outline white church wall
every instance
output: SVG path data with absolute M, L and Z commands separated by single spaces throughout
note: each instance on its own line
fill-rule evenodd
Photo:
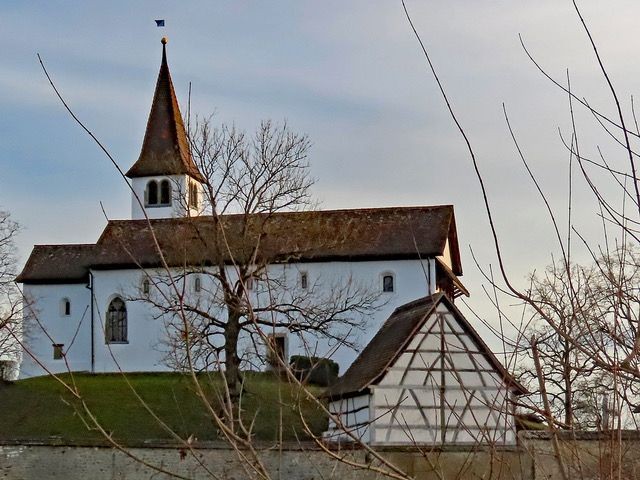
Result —
M 426 265 L 424 270 L 419 260 L 406 260 L 390 261 L 336 262 L 302 263 L 270 266 L 273 275 L 278 275 L 277 270 L 284 270 L 289 288 L 295 288 L 299 281 L 299 272 L 305 272 L 310 286 L 318 284 L 318 293 L 320 297 L 328 295 L 334 285 L 345 285 L 348 280 L 373 292 L 379 293 L 379 309 L 367 319 L 364 331 L 352 332 L 351 339 L 355 340 L 360 351 L 371 340 L 382 324 L 398 306 L 429 294 L 429 287 L 423 271 L 429 270 L 429 260 L 423 261 Z M 336 341 L 306 335 L 302 339 L 290 334 L 289 339 L 289 355 L 298 354 L 330 358 L 340 364 L 340 373 L 344 373 L 346 369 L 355 359 L 358 353 L 352 349 L 337 345 Z M 394 293 L 382 293 L 382 273 L 392 273 L 394 277 Z M 258 297 L 258 304 L 269 300 Z
M 20 373 L 21 378 L 45 374 L 46 370 L 33 359 L 32 354 L 49 371 L 59 373 L 69 370 L 90 371 L 91 335 L 90 291 L 83 284 L 35 285 L 25 284 L 23 288 L 26 303 L 24 325 L 24 342 L 26 346 Z M 64 359 L 53 359 L 54 348 L 52 344 L 60 344 L 66 355 L 67 366 Z M 70 303 L 70 314 L 66 316 L 63 303 L 67 299 Z
M 301 272 L 307 273 L 308 289 L 313 289 L 313 294 L 322 299 L 329 296 L 332 288 L 346 285 L 349 281 L 369 291 L 381 292 L 382 288 L 381 272 L 393 272 L 395 279 L 394 293 L 380 293 L 379 300 L 381 308 L 368 319 L 366 331 L 354 333 L 358 344 L 362 347 L 368 343 L 382 323 L 398 305 L 427 294 L 428 288 L 420 262 L 416 260 L 397 261 L 349 262 L 326 262 L 270 265 L 267 270 L 267 277 L 286 286 L 280 291 L 299 293 Z M 126 302 L 134 310 L 128 310 L 131 320 L 143 323 L 147 341 L 155 344 L 155 348 L 139 344 L 141 350 L 149 353 L 142 360 L 139 353 L 131 356 L 126 345 L 118 345 L 111 349 L 115 353 L 123 354 L 122 367 L 154 370 L 162 367 L 168 349 L 163 344 L 165 321 L 152 318 L 159 313 L 148 302 Z M 288 338 L 289 355 L 306 355 L 331 358 L 339 363 L 341 372 L 345 371 L 358 353 L 344 346 L 337 349 L 336 342 L 309 334 L 298 336 L 290 334 Z M 111 296 L 118 293 L 126 297 L 140 297 L 139 289 L 144 276 L 141 270 L 120 270 L 116 271 L 95 271 L 96 295 L 100 295 L 100 303 L 103 313 Z M 185 292 L 189 301 L 199 301 L 204 308 L 217 290 L 210 275 L 196 272 L 188 275 Z M 264 281 L 256 280 L 248 294 L 254 306 L 266 306 L 278 292 L 270 291 Z M 254 343 L 247 340 L 240 345 L 240 354 L 252 353 Z M 264 334 L 283 333 L 285 329 L 263 326 Z M 197 275 L 202 285 L 200 293 L 194 292 L 193 283 Z M 237 278 L 233 267 L 228 267 L 228 277 L 232 282 Z M 129 341 L 133 342 L 135 333 L 131 324 Z M 186 272 L 175 270 L 176 277 L 180 277 Z M 101 318 L 104 323 L 104 312 Z
M 141 287 L 145 272 L 137 269 L 122 270 L 93 270 L 94 297 L 94 344 L 95 372 L 117 371 L 119 367 L 125 371 L 147 371 L 170 370 L 165 358 L 169 350 L 166 344 L 166 319 L 155 318 L 159 312 L 148 302 L 130 300 L 141 297 Z M 351 282 L 369 291 L 379 292 L 380 309 L 367 320 L 367 329 L 362 332 L 355 332 L 357 342 L 361 347 L 367 344 L 381 325 L 397 306 L 431 293 L 423 270 L 431 270 L 430 265 L 422 266 L 418 260 L 341 262 L 324 262 L 272 265 L 267 268 L 268 277 L 283 282 L 284 290 L 299 289 L 301 271 L 307 274 L 308 288 L 321 298 L 328 296 L 334 287 Z M 33 349 L 49 368 L 57 372 L 66 370 L 63 360 L 53 360 L 53 343 L 69 345 L 82 317 L 82 313 L 87 309 L 72 348 L 67 354 L 72 370 L 91 370 L 90 310 L 89 305 L 90 291 L 83 285 L 26 285 L 24 292 L 36 298 L 35 307 L 43 324 L 52 332 L 55 343 L 40 334 L 33 342 Z M 289 355 L 328 356 L 339 363 L 341 374 L 355 358 L 356 352 L 343 346 L 337 349 L 336 342 L 306 334 L 303 338 L 288 334 Z M 128 344 L 109 344 L 105 342 L 104 324 L 109 303 L 115 296 L 120 296 L 126 301 L 128 321 Z M 216 290 L 211 275 L 194 273 L 187 276 L 186 292 L 190 300 L 198 299 L 205 305 Z M 266 305 L 274 292 L 268 292 L 264 282 L 256 281 L 249 295 L 254 305 Z M 382 293 L 382 273 L 392 273 L 394 277 L 394 293 Z M 63 319 L 60 314 L 60 301 L 67 296 L 72 304 L 72 316 Z M 24 376 L 40 375 L 43 371 L 34 367 L 33 362 L 25 362 Z M 239 346 L 242 354 L 253 350 L 253 343 L 247 340 Z M 195 293 L 193 285 L 196 276 L 200 277 L 201 291 Z M 265 334 L 283 332 L 283 329 L 264 327 Z M 185 272 L 175 269 L 172 273 L 181 278 Z M 229 278 L 235 278 L 233 268 L 229 267 Z
M 163 371 L 171 369 L 164 364 L 165 353 L 162 349 L 162 342 L 165 337 L 164 321 L 155 318 L 150 304 L 140 301 L 131 301 L 130 298 L 139 297 L 141 282 L 143 276 L 141 270 L 123 270 L 93 271 L 95 304 L 95 372 L 134 371 Z M 105 337 L 105 325 L 107 310 L 110 303 L 115 297 L 120 297 L 125 301 L 127 313 L 127 343 L 107 343 Z

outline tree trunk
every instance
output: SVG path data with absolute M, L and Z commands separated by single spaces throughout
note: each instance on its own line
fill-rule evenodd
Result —
M 573 427 L 574 418 L 573 407 L 573 393 L 571 375 L 572 371 L 571 354 L 571 347 L 568 342 L 563 341 L 563 352 L 562 356 L 564 389 L 564 411 L 565 415 L 564 422 L 569 428 Z
M 230 306 L 228 308 L 228 319 L 224 330 L 225 348 L 225 378 L 229 392 L 232 404 L 237 405 L 239 399 L 241 388 L 241 382 L 240 359 L 238 355 L 238 344 L 240 329 L 240 320 L 241 316 L 237 309 Z

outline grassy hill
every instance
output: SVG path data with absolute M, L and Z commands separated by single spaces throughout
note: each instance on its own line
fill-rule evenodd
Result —
M 87 417 L 79 402 L 52 377 L 45 376 L 23 380 L 7 385 L 0 384 L 0 439 L 48 439 L 52 437 L 71 442 L 102 439 L 100 433 L 86 426 Z M 267 441 L 278 440 L 281 432 L 283 440 L 307 439 L 300 417 L 300 411 L 315 433 L 319 434 L 326 428 L 327 420 L 315 404 L 303 398 L 297 387 L 282 381 L 270 374 L 248 372 L 245 383 L 245 392 L 242 398 L 243 417 L 248 424 L 255 418 L 253 430 L 256 439 Z M 116 439 L 122 441 L 141 441 L 147 439 L 171 439 L 169 435 L 144 408 L 120 374 L 74 374 L 73 378 L 86 403 L 107 431 L 112 432 Z M 196 396 L 192 379 L 188 376 L 175 373 L 136 373 L 126 375 L 133 387 L 159 417 L 182 436 L 192 435 L 201 441 L 219 440 L 217 428 L 206 414 L 202 402 Z M 224 384 L 218 374 L 199 375 L 208 397 L 214 402 Z M 72 376 L 66 374 L 61 377 L 69 383 Z M 315 394 L 320 393 L 321 388 L 311 387 Z

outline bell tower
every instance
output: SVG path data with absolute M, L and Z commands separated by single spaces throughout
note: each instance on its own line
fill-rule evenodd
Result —
M 132 198 L 132 219 L 144 219 L 145 215 L 153 219 L 192 216 L 199 215 L 202 210 L 202 185 L 205 181 L 192 158 L 188 140 L 168 66 L 166 51 L 167 37 L 162 37 L 162 59 L 141 151 L 138 159 L 125 175 L 132 180 L 133 193 Z

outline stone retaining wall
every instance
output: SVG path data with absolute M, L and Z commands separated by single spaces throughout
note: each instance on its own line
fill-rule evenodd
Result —
M 232 480 L 256 477 L 249 462 L 240 460 L 239 453 L 222 444 L 199 445 L 192 455 L 177 446 L 164 443 L 148 443 L 130 446 L 125 453 L 103 445 L 65 445 L 60 442 L 22 442 L 0 443 L 0 479 L 32 480 L 64 479 L 127 480 L 172 478 L 157 468 L 191 479 L 219 478 Z M 489 479 L 537 480 L 563 478 L 553 445 L 547 433 L 520 432 L 520 447 L 496 451 L 485 449 L 448 449 L 421 453 L 415 449 L 387 449 L 379 451 L 381 455 L 411 477 L 419 480 L 484 478 Z M 627 479 L 640 478 L 640 435 L 636 432 L 624 432 L 618 436 L 590 434 L 572 435 L 563 431 L 559 441 L 564 466 L 570 479 L 618 478 Z M 273 479 L 300 480 L 323 479 L 365 480 L 384 478 L 371 468 L 363 470 L 336 460 L 313 444 L 293 444 L 278 448 L 272 445 L 258 445 L 259 457 Z M 371 467 L 379 466 L 379 462 L 363 450 L 332 451 L 350 461 Z M 617 476 L 619 465 L 623 473 Z M 158 467 L 153 469 L 144 463 Z

